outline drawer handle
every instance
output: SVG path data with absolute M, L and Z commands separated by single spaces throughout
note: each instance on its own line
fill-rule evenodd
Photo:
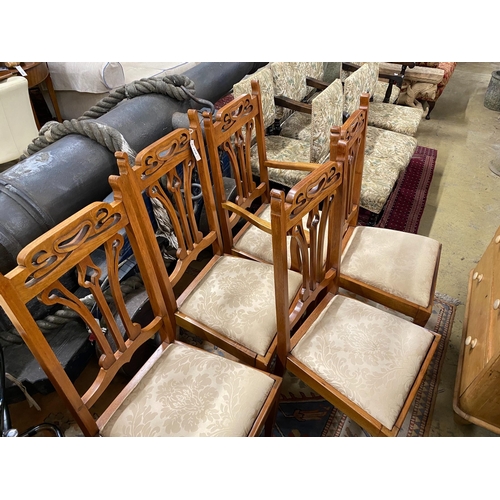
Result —
M 465 345 L 467 346 L 471 345 L 470 346 L 472 350 L 477 344 L 477 339 L 472 339 L 472 337 L 468 335 L 465 341 Z
M 493 304 L 493 309 L 496 310 L 500 308 L 500 299 L 496 299 Z
M 474 272 L 473 276 L 473 280 L 476 280 L 478 277 L 478 272 Z
M 500 235 L 495 238 L 495 243 L 498 243 L 496 244 L 500 243 Z
M 479 276 L 477 278 L 478 282 L 481 282 L 483 278 L 483 274 L 479 274 Z

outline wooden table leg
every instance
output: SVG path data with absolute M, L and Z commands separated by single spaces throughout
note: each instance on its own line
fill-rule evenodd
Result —
M 39 120 L 32 100 L 30 95 L 30 102 L 32 110 L 36 125 L 36 126 L 39 131 L 41 127 L 40 126 Z
M 63 120 L 61 116 L 56 96 L 53 85 L 51 80 L 50 73 L 45 80 L 51 101 L 55 111 L 58 122 L 62 122 Z

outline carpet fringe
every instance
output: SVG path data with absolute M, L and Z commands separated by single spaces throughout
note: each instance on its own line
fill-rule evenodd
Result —
M 449 295 L 443 293 L 437 292 L 436 291 L 435 296 L 435 297 L 441 300 L 452 304 L 456 306 L 462 305 L 464 303 L 458 299 L 454 298 Z

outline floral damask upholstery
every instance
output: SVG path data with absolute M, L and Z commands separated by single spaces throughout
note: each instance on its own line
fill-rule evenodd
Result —
M 406 135 L 371 126 L 367 127 L 365 150 L 365 157 L 379 158 L 387 160 L 389 164 L 397 166 L 399 171 L 405 170 L 411 159 L 417 147 L 417 140 L 413 137 Z
M 363 409 L 389 429 L 393 427 L 399 415 L 433 339 L 433 335 L 425 329 L 393 315 L 350 298 L 338 295 L 333 298 L 308 331 L 292 350 L 291 354 L 341 393 Z
M 343 275 L 363 282 L 426 308 L 432 299 L 431 293 L 436 261 L 438 257 L 440 245 L 438 241 L 427 237 L 409 233 L 373 227 L 364 227 L 358 226 L 355 230 L 344 251 L 341 263 L 341 271 Z M 391 231 L 389 238 L 387 231 Z
M 261 355 L 265 355 L 276 333 L 277 326 L 276 322 L 274 269 L 271 265 L 236 257 L 225 255 L 220 258 L 199 284 L 179 307 L 179 311 Z M 292 301 L 302 282 L 302 276 L 298 273 L 290 271 L 288 277 L 290 302 Z
M 389 83 L 382 81 L 377 81 L 376 87 L 374 92 L 372 96 L 372 102 L 377 103 L 383 103 L 384 101 L 387 90 Z M 389 98 L 389 103 L 396 104 L 398 100 L 401 90 L 398 86 L 392 84 L 391 94 Z
M 360 206 L 372 212 L 377 214 L 381 212 L 395 185 L 400 175 L 400 170 L 397 164 L 387 159 L 370 156 L 365 156 L 364 160 L 360 199 Z
M 375 101 L 371 103 L 368 118 L 368 124 L 373 126 L 408 135 L 414 136 L 422 118 L 422 112 L 420 109 Z M 359 107 L 359 95 L 364 92 L 368 92 L 372 97 L 378 81 L 375 79 L 375 72 L 378 76 L 378 63 L 362 63 L 361 67 L 349 75 L 344 82 L 345 91 L 345 113 L 349 115 Z
M 368 121 L 370 125 L 376 127 L 411 136 L 415 136 L 422 117 L 422 109 L 396 105 L 380 102 L 381 103 L 373 102 L 370 106 L 370 111 Z
M 268 127 L 273 124 L 276 116 L 276 109 L 274 101 L 274 92 L 273 79 L 271 71 L 269 68 L 262 68 L 252 75 L 233 85 L 233 94 L 235 98 L 244 94 L 251 94 L 251 80 L 258 80 L 260 86 L 264 126 Z
M 235 249 L 243 251 L 252 256 L 265 262 L 269 263 L 273 263 L 272 235 L 263 231 L 252 224 L 246 232 L 243 235 L 234 245 Z M 271 222 L 271 213 L 270 204 L 259 215 L 260 219 Z M 287 264 L 290 269 L 291 260 L 290 253 L 288 253 Z M 291 237 L 287 236 L 288 244 L 288 249 Z
M 179 343 L 175 343 L 168 346 L 163 354 L 107 422 L 101 431 L 102 436 L 133 437 L 242 436 L 247 436 L 273 384 L 273 379 L 263 372 L 217 355 Z
M 274 95 L 279 96 L 284 96 L 297 101 L 302 101 L 313 89 L 306 84 L 306 78 L 309 77 L 317 79 L 322 79 L 323 73 L 323 62 L 273 62 L 270 66 L 273 75 L 274 89 Z M 277 118 L 282 121 L 292 114 L 292 110 L 278 106 L 276 108 Z

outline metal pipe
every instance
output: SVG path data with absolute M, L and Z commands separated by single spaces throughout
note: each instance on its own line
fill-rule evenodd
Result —
M 102 146 L 88 138 L 70 134 L 17 164 L 0 174 L 0 272 L 6 273 L 15 267 L 17 254 L 28 243 L 91 202 L 104 199 L 110 192 L 108 177 L 117 173 L 116 161 L 112 153 Z M 162 95 L 152 94 L 141 96 L 123 102 L 96 120 L 120 131 L 133 149 L 139 151 L 173 130 L 172 115 L 177 112 L 185 112 L 190 108 L 200 108 L 199 104 L 190 100 L 181 102 Z M 184 74 L 194 81 L 197 97 L 215 102 L 229 92 L 234 84 L 267 63 L 237 62 L 226 63 L 204 62 L 190 69 Z

